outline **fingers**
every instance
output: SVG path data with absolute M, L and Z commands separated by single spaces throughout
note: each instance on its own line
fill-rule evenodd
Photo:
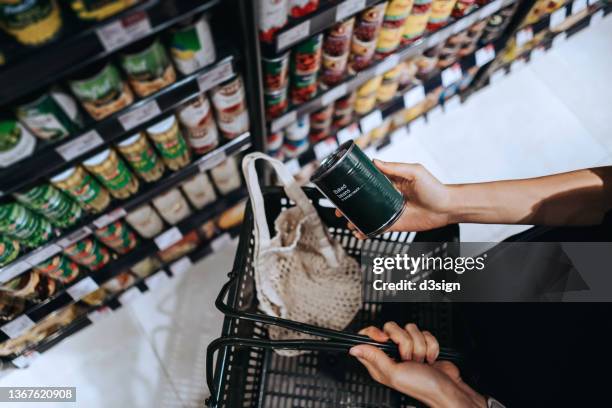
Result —
M 410 334 L 413 344 L 412 360 L 421 363 L 423 363 L 425 360 L 427 352 L 427 348 L 425 338 L 423 334 L 414 323 L 410 323 L 405 326 L 406 332 Z
M 386 336 L 398 345 L 401 361 L 413 361 L 421 363 L 426 361 L 430 364 L 434 363 L 438 357 L 440 350 L 439 344 L 436 338 L 428 331 L 421 331 L 416 324 L 412 323 L 407 324 L 403 329 L 394 322 L 387 322 L 383 327 L 383 332 L 375 327 L 371 326 L 362 330 L 359 334 L 364 334 L 377 341 L 382 342 L 387 341 L 383 338 Z
M 398 177 L 406 179 L 414 179 L 419 173 L 423 169 L 422 165 L 413 163 L 404 163 L 386 162 L 375 159 L 373 162 L 378 169 L 382 171 L 385 175 L 394 177 Z
M 357 358 L 366 368 L 374 380 L 385 385 L 389 385 L 390 381 L 393 377 L 396 364 L 394 361 L 381 350 L 376 347 L 368 345 L 359 345 L 351 348 L 349 354 Z
M 335 209 L 335 216 L 339 218 L 342 218 L 343 216 L 342 212 L 338 209 Z
M 370 326 L 366 328 L 365 328 L 358 332 L 360 333 L 358 334 L 365 335 L 378 342 L 387 342 L 389 339 L 388 335 L 381 330 L 374 326 Z
M 414 343 L 412 338 L 410 334 L 394 322 L 387 322 L 383 327 L 384 332 L 388 335 L 393 342 L 397 344 L 399 348 L 400 356 L 401 360 L 405 361 L 409 361 L 413 359 L 413 353 Z
M 425 339 L 427 352 L 426 353 L 426 359 L 429 364 L 433 364 L 437 359 L 439 355 L 440 349 L 439 344 L 436 338 L 428 331 L 423 331 L 422 333 Z

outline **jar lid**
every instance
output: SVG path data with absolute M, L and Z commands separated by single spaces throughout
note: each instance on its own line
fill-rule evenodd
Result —
M 140 138 L 141 134 L 140 132 L 139 132 L 135 134 L 118 143 L 118 147 L 119 146 L 123 147 L 128 146 L 134 143 Z
M 156 134 L 161 133 L 163 133 L 171 129 L 171 128 L 174 124 L 176 121 L 174 114 L 165 119 L 147 128 L 147 132 Z
M 103 151 L 92 157 L 88 159 L 83 162 L 86 166 L 95 166 L 100 164 L 106 160 L 109 157 L 110 153 L 110 149 L 107 149 Z
M 71 167 L 58 174 L 50 179 L 53 183 L 59 182 L 63 181 L 67 179 L 76 171 L 76 167 Z

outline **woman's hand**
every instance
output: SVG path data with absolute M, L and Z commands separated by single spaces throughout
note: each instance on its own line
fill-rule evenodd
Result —
M 401 361 L 397 362 L 393 360 L 377 347 L 369 345 L 359 345 L 351 348 L 350 354 L 358 359 L 366 368 L 374 380 L 380 383 L 419 400 L 431 407 L 487 408 L 486 399 L 461 380 L 459 369 L 449 361 L 436 361 L 439 353 L 439 345 L 435 337 L 427 331 L 422 331 L 414 324 L 408 324 L 403 329 L 394 322 L 387 322 L 381 330 L 373 326 L 361 330 L 360 334 L 366 335 L 377 342 L 385 342 L 392 340 L 399 348 Z

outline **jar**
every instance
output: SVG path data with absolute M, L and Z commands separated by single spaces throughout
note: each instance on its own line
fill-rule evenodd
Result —
M 175 116 L 172 115 L 153 125 L 147 128 L 147 132 L 153 141 L 167 167 L 175 171 L 189 164 L 191 160 L 191 155 L 188 147 L 181 133 Z
M 53 40 L 58 34 L 62 26 L 62 20 L 61 13 L 56 0 L 12 0 L 0 2 L 0 27 L 9 34 L 13 36 L 19 43 L 29 46 L 38 46 Z
M 43 216 L 55 226 L 63 228 L 74 225 L 82 216 L 82 210 L 80 206 L 66 195 L 51 185 L 46 183 L 41 185 L 34 187 L 24 192 L 15 194 L 15 198 L 24 205 Z
M 241 186 L 241 178 L 234 157 L 230 157 L 212 169 L 211 170 L 211 175 L 214 182 L 221 194 L 227 194 Z
M 130 212 L 125 216 L 125 220 L 143 237 L 148 239 L 152 238 L 161 233 L 164 226 L 163 222 L 159 216 L 151 206 L 147 204 L 145 204 Z
M 80 274 L 80 270 L 77 264 L 61 254 L 52 257 L 34 267 L 34 270 L 40 273 L 58 281 L 64 284 L 67 284 L 72 282 L 78 278 Z
M 178 189 L 174 188 L 157 196 L 152 202 L 154 206 L 165 221 L 170 224 L 173 225 L 191 215 L 191 211 L 187 202 Z
M 51 183 L 81 204 L 87 209 L 95 213 L 103 211 L 110 204 L 110 196 L 108 192 L 93 176 L 88 173 L 80 166 L 74 166 L 51 178 Z
M 431 12 L 431 0 L 414 0 L 412 11 L 406 18 L 403 26 L 402 39 L 402 43 L 409 44 L 421 38 L 427 26 Z
M 145 97 L 175 82 L 176 78 L 176 73 L 164 48 L 156 38 L 150 37 L 133 44 L 121 52 L 120 58 L 122 67 L 127 74 L 130 85 L 136 94 L 141 97 Z
M 190 202 L 195 208 L 200 209 L 213 202 L 216 200 L 216 195 L 211 182 L 205 173 L 198 173 L 183 183 L 181 187 Z
M 18 257 L 20 250 L 20 246 L 19 242 L 9 237 L 4 235 L 0 235 L 0 267 L 4 266 L 10 263 Z
M 129 252 L 137 246 L 139 242 L 138 238 L 130 228 L 122 220 L 117 220 L 104 227 L 97 229 L 94 233 L 97 238 L 104 244 L 112 249 L 119 254 L 124 254 Z
M 54 235 L 53 227 L 47 220 L 23 206 L 14 202 L 10 202 L 5 204 L 0 204 L 0 232 L 12 238 L 17 240 L 24 245 L 33 248 L 45 243 Z
M 427 26 L 427 31 L 434 31 L 446 25 L 457 0 L 432 0 L 431 7 L 431 12 Z
M 165 169 L 164 163 L 158 156 L 142 132 L 139 132 L 118 143 L 117 147 L 119 151 L 139 177 L 148 182 L 156 181 L 163 176 Z
M 0 168 L 6 168 L 31 155 L 36 145 L 36 139 L 26 128 L 17 121 L 11 118 L 0 116 Z
M 107 248 L 101 245 L 94 238 L 85 238 L 64 249 L 64 254 L 78 264 L 94 271 L 98 270 L 105 266 L 111 259 L 111 255 Z
M 90 172 L 96 176 L 114 198 L 121 199 L 127 198 L 138 191 L 139 185 L 138 179 L 132 174 L 125 163 L 118 155 L 114 149 L 107 149 L 82 162 Z
M 24 299 L 37 303 L 45 300 L 53 296 L 57 290 L 56 282 L 48 277 L 40 274 L 34 271 L 28 271 L 11 280 L 3 285 L 1 289 L 10 293 L 12 296 Z

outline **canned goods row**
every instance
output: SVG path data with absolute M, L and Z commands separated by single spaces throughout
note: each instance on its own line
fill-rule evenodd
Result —
M 259 34 L 261 41 L 270 42 L 274 39 L 276 33 L 288 23 L 288 17 L 299 18 L 306 16 L 317 10 L 319 5 L 319 0 L 257 0 L 257 13 Z

